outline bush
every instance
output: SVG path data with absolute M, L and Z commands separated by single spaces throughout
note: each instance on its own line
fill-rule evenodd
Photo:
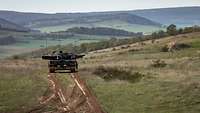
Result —
M 157 60 L 153 60 L 151 66 L 154 67 L 158 68 L 163 67 L 164 67 L 168 64 L 165 63 L 165 61 L 158 59 Z
M 177 44 L 179 43 L 175 44 L 172 48 L 172 50 L 180 50 L 188 48 L 192 47 L 191 46 L 187 44 L 181 43 Z M 166 44 L 165 46 L 161 48 L 161 51 L 164 52 L 169 52 L 169 48 Z
M 8 57 L 8 59 L 19 60 L 19 59 L 22 60 L 26 60 L 26 58 L 20 55 L 14 55 L 10 57 Z
M 181 43 L 179 44 L 174 45 L 177 46 L 175 48 L 179 50 L 187 48 L 190 48 L 191 46 L 187 44 Z
M 177 35 L 177 29 L 176 25 L 172 24 L 167 27 L 167 31 L 168 35 Z
M 165 46 L 161 48 L 161 52 L 168 52 L 169 50 L 168 46 L 166 44 Z
M 110 67 L 100 66 L 98 67 L 97 67 L 93 73 L 94 74 L 102 78 L 107 81 L 118 79 L 119 80 L 125 80 L 129 82 L 136 82 L 140 80 L 144 75 L 138 72 L 132 73 L 131 70 L 127 70 L 115 67 Z

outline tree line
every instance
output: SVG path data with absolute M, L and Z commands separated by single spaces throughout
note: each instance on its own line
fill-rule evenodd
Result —
M 73 27 L 75 28 L 71 28 L 66 31 L 69 32 L 77 34 L 81 34 L 94 35 L 100 35 L 115 36 L 141 36 L 144 34 L 140 32 L 136 33 L 123 30 L 110 28 L 104 27 L 95 27 L 91 28 L 83 27 Z
M 161 30 L 156 32 L 154 32 L 149 36 L 154 39 L 165 37 L 168 36 L 173 36 L 181 34 L 191 33 L 196 32 L 200 32 L 200 26 L 195 25 L 195 26 L 180 28 L 176 28 L 178 27 L 174 24 L 169 25 L 166 29 L 166 31 Z

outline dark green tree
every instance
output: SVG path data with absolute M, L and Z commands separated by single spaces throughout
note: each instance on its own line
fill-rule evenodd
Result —
M 177 35 L 177 32 L 176 25 L 172 24 L 168 26 L 167 29 L 167 34 L 170 35 Z
M 182 34 L 184 30 L 182 29 L 184 28 L 180 28 L 180 30 L 179 28 L 177 32 L 179 33 L 177 34 Z
M 151 34 L 151 38 L 154 39 L 161 38 L 167 36 L 166 32 L 163 31 L 163 30 L 159 30 L 161 31 L 154 32 Z
M 186 33 L 192 33 L 193 31 L 193 27 L 185 27 L 183 32 Z

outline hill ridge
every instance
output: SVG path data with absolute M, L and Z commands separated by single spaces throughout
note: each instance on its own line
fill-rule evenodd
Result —
M 156 26 L 160 26 L 161 24 L 148 19 L 147 18 L 138 16 L 138 15 L 126 13 L 115 13 L 111 14 L 103 13 L 60 13 L 52 14 L 34 13 L 24 13 L 8 11 L 0 11 L 0 18 L 3 18 L 18 24 L 26 26 L 35 26 L 33 27 L 40 26 L 49 26 L 60 25 L 70 23 L 80 23 L 78 24 L 84 23 L 88 23 L 111 20 L 119 20 L 130 23 L 130 24 L 149 25 Z M 13 16 L 15 16 L 15 19 L 13 19 Z
M 6 30 L 17 31 L 26 32 L 31 30 L 29 29 L 24 27 L 9 21 L 4 19 L 0 18 L 0 29 L 2 30 Z

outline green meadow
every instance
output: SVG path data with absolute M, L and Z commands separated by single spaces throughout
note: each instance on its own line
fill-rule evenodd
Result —
M 123 45 L 129 48 L 110 48 L 110 49 L 88 53 L 85 58 L 79 60 L 79 75 L 84 79 L 98 99 L 103 109 L 109 113 L 199 113 L 200 109 L 200 68 L 200 33 L 191 33 L 182 35 L 166 37 L 166 38 L 156 40 L 158 43 L 152 43 L 151 40 L 142 42 L 146 44 L 135 43 L 128 45 Z M 40 59 L 30 59 L 18 60 L 1 60 L 0 73 L 0 112 L 5 113 L 25 113 L 34 107 L 39 104 L 39 99 L 44 93 L 48 86 L 47 79 L 47 75 L 48 71 L 47 66 L 47 62 Z M 161 49 L 164 45 L 175 40 L 178 42 L 190 45 L 191 47 L 172 52 L 162 52 Z M 58 74 L 57 77 L 67 84 L 71 82 L 71 77 L 67 74 Z M 166 64 L 161 67 L 155 67 L 152 65 L 154 60 L 158 60 L 159 58 L 161 60 Z M 105 79 L 106 75 L 110 77 L 110 79 Z M 103 66 L 105 68 L 98 68 Z
M 48 26 L 46 27 L 34 28 L 43 32 L 51 32 L 60 31 L 64 31 L 70 28 L 75 27 L 107 27 L 111 28 L 120 29 L 126 30 L 132 32 L 144 32 L 145 34 L 149 34 L 155 31 L 162 30 L 163 30 L 165 29 L 161 27 L 151 26 L 139 25 L 135 24 L 131 24 L 126 22 L 116 20 L 112 21 L 114 20 L 110 21 L 106 21 L 93 23 L 86 24 L 88 23 L 84 24 L 70 24 L 54 26 Z

